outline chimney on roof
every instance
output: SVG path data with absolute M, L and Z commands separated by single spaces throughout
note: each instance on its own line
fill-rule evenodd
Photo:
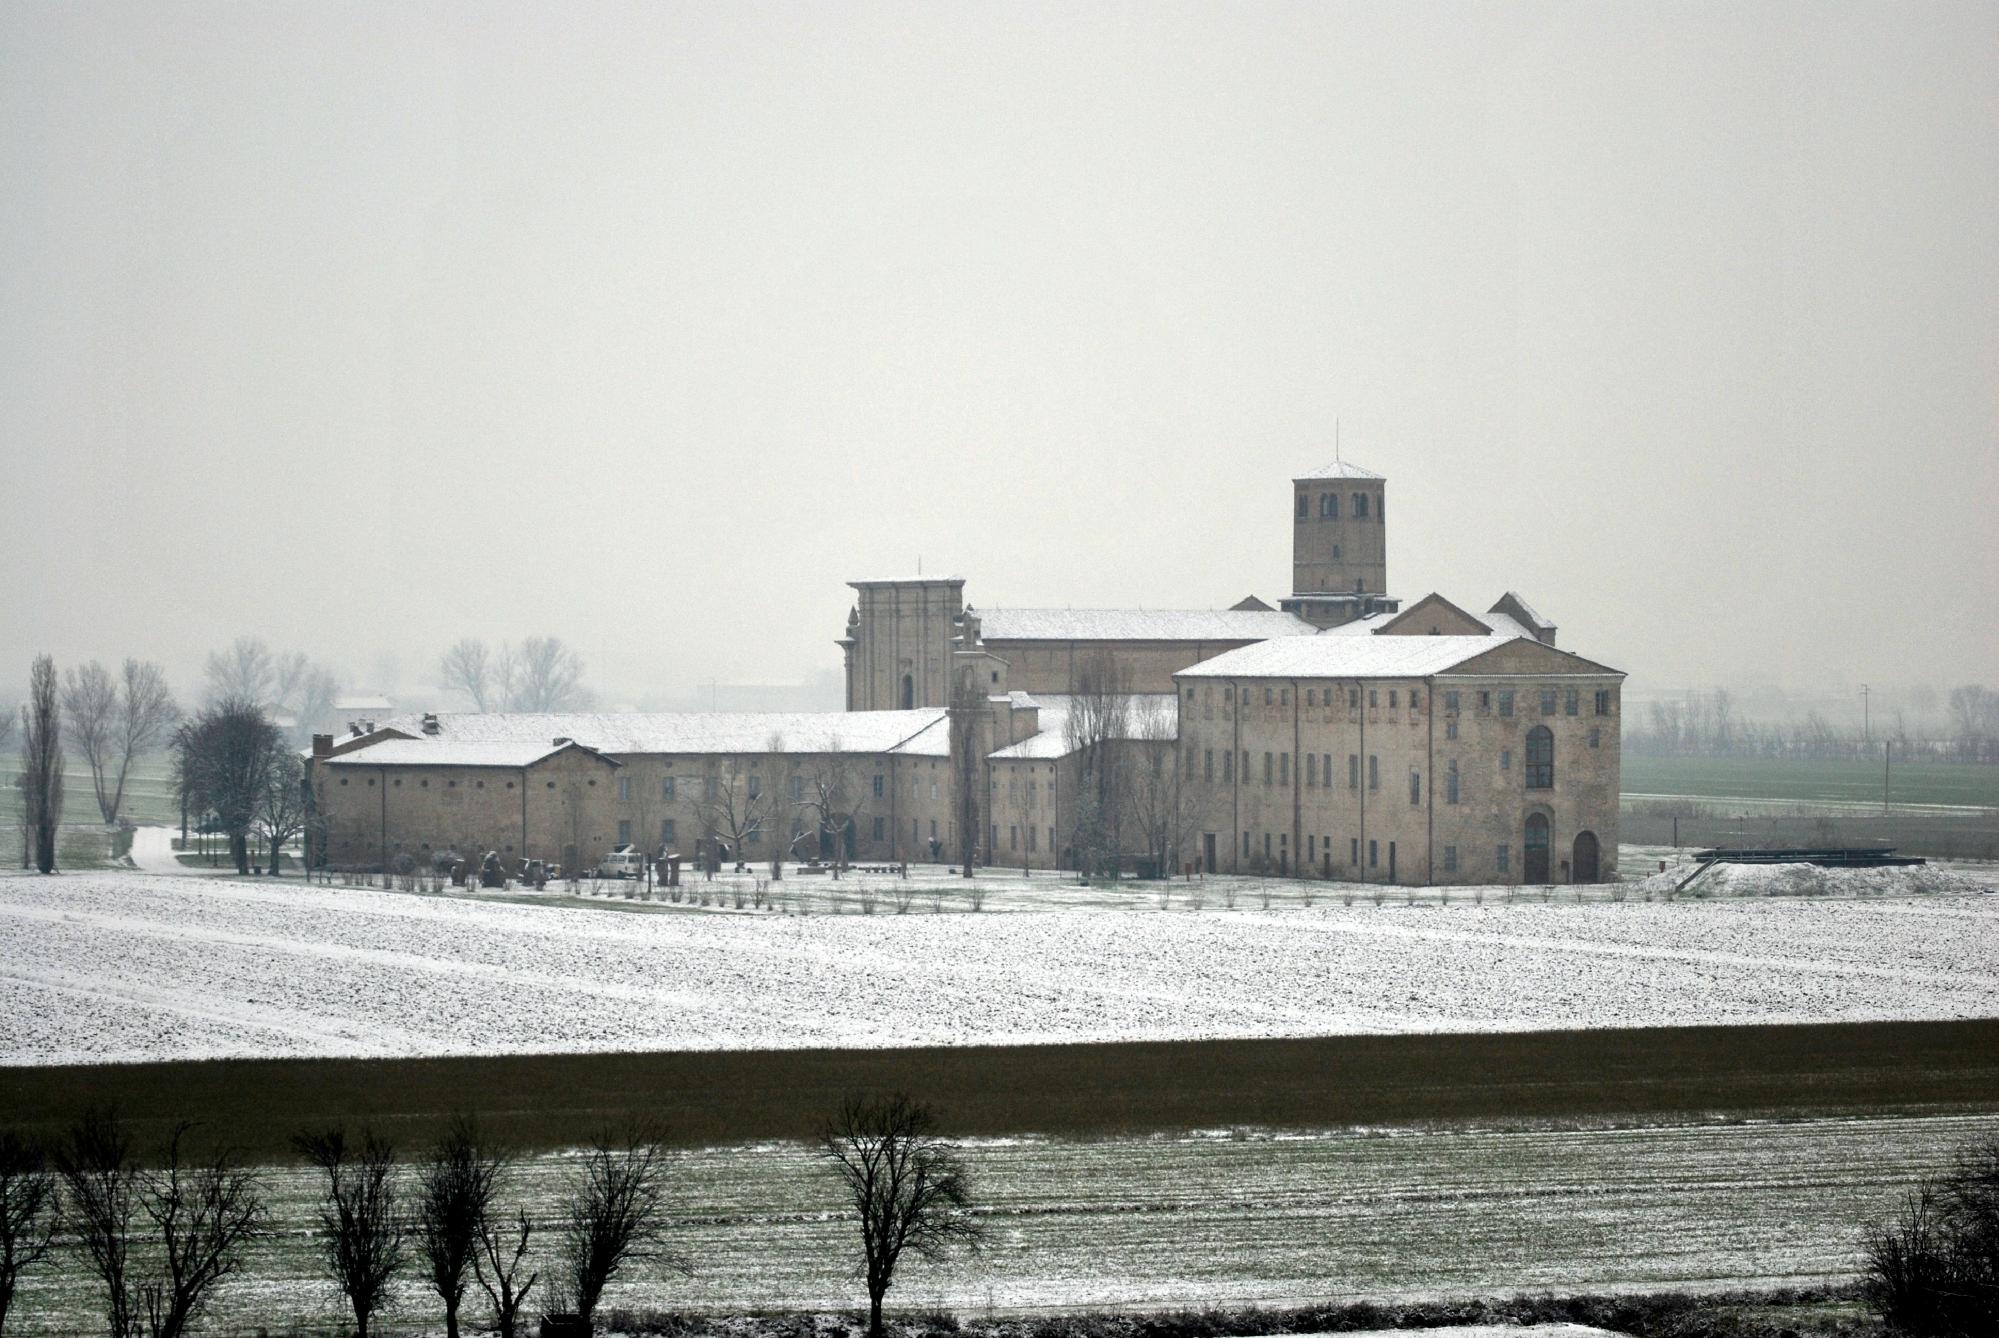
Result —
M 312 737 L 311 744 L 312 748 L 311 754 L 314 759 L 322 759 L 330 756 L 334 737 L 330 734 L 321 734 L 315 733 Z
M 423 734 L 434 736 L 440 734 L 440 725 L 438 717 L 435 713 L 427 712 L 422 715 L 421 725 Z
M 554 746 L 562 746 L 570 744 L 573 740 L 569 737 L 565 736 L 555 736 L 552 741 Z

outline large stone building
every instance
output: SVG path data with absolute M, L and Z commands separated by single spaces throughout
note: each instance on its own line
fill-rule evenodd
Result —
M 1405 605 L 1387 591 L 1385 478 L 1341 462 L 1292 480 L 1293 591 L 1273 606 L 1251 595 L 1227 610 L 1068 609 L 970 605 L 959 576 L 859 581 L 843 638 L 847 711 L 834 713 L 537 716 L 444 714 L 357 723 L 345 736 L 316 738 L 312 782 L 327 861 L 379 868 L 449 850 L 589 864 L 615 844 L 761 860 L 845 850 L 861 860 L 956 859 L 968 841 L 983 863 L 1074 868 L 1082 822 L 1100 859 L 1108 809 L 1113 852 L 1167 865 L 1374 881 L 1451 883 L 1595 881 L 1616 868 L 1621 673 L 1555 647 L 1556 628 L 1511 592 L 1478 615 L 1434 594 Z

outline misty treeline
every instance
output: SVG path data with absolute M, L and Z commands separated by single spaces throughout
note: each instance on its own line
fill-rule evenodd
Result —
M 1866 721 L 1834 721 L 1815 709 L 1794 720 L 1769 721 L 1746 718 L 1738 698 L 1725 687 L 1649 703 L 1644 712 L 1627 714 L 1621 746 L 1637 755 L 1835 760 L 1878 759 L 1884 739 L 1894 742 L 1898 756 L 1920 755 L 1946 761 L 1999 764 L 1999 691 L 1979 685 L 1962 685 L 1941 694 L 1932 689 L 1912 693 L 1909 706 L 1877 705 Z
M 275 652 L 257 636 L 238 637 L 228 648 L 210 653 L 204 666 L 204 698 L 209 704 L 248 703 L 259 707 L 295 744 L 306 745 L 312 732 L 331 718 L 341 685 L 333 672 L 299 651 Z
M 438 664 L 439 685 L 463 695 L 477 712 L 559 712 L 589 709 L 595 697 L 583 684 L 584 665 L 579 655 L 556 636 L 530 636 L 518 642 L 488 643 L 480 638 L 462 638 L 445 651 Z
M 694 1257 L 674 1246 L 669 1229 L 679 1167 L 657 1127 L 641 1121 L 602 1130 L 565 1164 L 551 1202 L 527 1203 L 516 1153 L 462 1113 L 406 1158 L 384 1132 L 335 1123 L 298 1130 L 290 1144 L 315 1184 L 311 1243 L 330 1291 L 339 1296 L 361 1338 L 385 1315 L 408 1306 L 404 1282 L 414 1282 L 450 1338 L 459 1338 L 468 1311 L 503 1338 L 527 1334 L 533 1312 L 542 1312 L 541 1332 L 590 1335 L 607 1286 L 638 1275 L 692 1274 Z M 225 1284 L 245 1270 L 249 1248 L 273 1232 L 268 1177 L 182 1123 L 143 1154 L 128 1123 L 111 1109 L 89 1109 L 50 1145 L 0 1130 L 0 1335 L 4 1335 L 23 1278 L 67 1267 L 94 1278 L 110 1338 L 176 1338 L 197 1328 Z M 941 1261 L 953 1248 L 979 1248 L 985 1232 L 972 1213 L 972 1179 L 955 1146 L 939 1134 L 935 1112 L 903 1093 L 850 1096 L 821 1128 L 816 1142 L 832 1201 L 857 1227 L 853 1271 L 866 1288 L 873 1338 L 883 1334 L 882 1307 L 906 1257 Z

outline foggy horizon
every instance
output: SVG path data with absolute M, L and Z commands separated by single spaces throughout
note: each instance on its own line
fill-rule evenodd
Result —
M 1388 476 L 1389 592 L 1409 602 L 1433 590 L 1477 613 L 1514 589 L 1560 627 L 1560 646 L 1629 673 L 1634 688 L 1767 681 L 1798 687 L 1988 682 L 1999 654 L 1992 502 L 1999 494 L 1999 148 L 1999 12 L 1988 6 L 1522 6 L 656 7 L 390 9 L 10 5 L 0 16 L 0 255 L 0 401 L 8 438 L 0 699 L 19 697 L 30 657 L 160 660 L 189 702 L 206 654 L 246 634 L 335 666 L 346 690 L 418 691 L 459 637 L 563 636 L 605 704 L 694 697 L 705 683 L 797 684 L 836 670 L 853 579 L 923 572 L 964 576 L 970 605 L 1212 607 L 1289 594 L 1292 476 L 1341 456 Z

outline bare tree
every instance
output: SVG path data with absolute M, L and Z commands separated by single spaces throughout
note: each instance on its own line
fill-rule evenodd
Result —
M 309 814 L 305 761 L 281 743 L 272 752 L 253 818 L 255 829 L 269 854 L 269 874 L 280 877 L 282 849 L 287 842 L 304 832 Z
M 393 1144 L 368 1129 L 357 1142 L 350 1140 L 343 1126 L 335 1125 L 323 1130 L 302 1132 L 294 1137 L 293 1146 L 305 1161 L 319 1170 L 324 1180 L 320 1205 L 320 1246 L 335 1284 L 347 1299 L 355 1315 L 358 1338 L 367 1338 L 371 1320 L 388 1306 L 390 1283 L 405 1261 L 405 1235 L 397 1213 L 398 1192 Z
M 29 703 L 22 708 L 23 734 L 22 782 L 24 805 L 24 828 L 32 832 L 35 867 L 43 874 L 54 873 L 64 793 L 65 758 L 61 738 L 62 719 L 55 666 L 50 655 L 37 656 L 31 668 Z
M 690 1261 L 664 1244 L 665 1200 L 670 1162 L 655 1131 L 635 1125 L 616 1135 L 607 1130 L 600 1133 L 584 1153 L 572 1177 L 560 1212 L 558 1277 L 587 1332 L 605 1287 L 623 1268 L 648 1261 L 684 1274 L 692 1270 Z
M 217 1287 L 242 1269 L 245 1246 L 260 1232 L 266 1219 L 260 1180 L 223 1151 L 192 1161 L 185 1147 L 190 1125 L 177 1126 L 159 1155 L 157 1169 L 142 1169 L 133 1156 L 130 1138 L 114 1114 L 95 1109 L 84 1114 L 57 1148 L 55 1161 L 66 1195 L 65 1215 L 107 1293 L 109 1330 L 114 1338 L 178 1338 L 197 1326 Z M 151 1226 L 141 1233 L 137 1224 L 141 1214 Z
M 64 671 L 61 697 L 64 716 L 68 731 L 89 768 L 98 805 L 107 823 L 115 821 L 116 812 L 106 792 L 106 772 L 110 757 L 113 716 L 117 706 L 117 690 L 109 674 L 100 663 L 93 661 Z
M 1189 842 L 1207 815 L 1207 788 L 1192 782 L 1192 751 L 1183 755 L 1174 744 L 1176 730 L 1171 699 L 1156 695 L 1134 697 L 1131 708 L 1131 739 L 1112 746 L 1134 754 L 1125 764 L 1129 775 L 1126 800 L 1134 829 L 1140 834 L 1161 875 L 1168 877 L 1181 865 Z
M 176 731 L 174 742 L 180 776 L 192 803 L 213 813 L 218 824 L 228 834 L 232 858 L 239 873 L 249 873 L 248 842 L 250 832 L 270 789 L 272 760 L 282 747 L 282 736 L 256 703 L 226 700 L 207 707 Z
M 1078 668 L 1063 726 L 1065 747 L 1077 760 L 1078 776 L 1075 791 L 1075 811 L 1070 825 L 1079 871 L 1087 878 L 1107 870 L 1115 879 L 1123 816 L 1128 806 L 1128 781 L 1124 750 L 1116 745 L 1131 730 L 1131 691 L 1129 670 L 1108 652 L 1101 650 L 1085 658 Z
M 752 834 L 762 830 L 771 810 L 772 794 L 764 786 L 762 772 L 745 766 L 739 758 L 731 757 L 724 761 L 710 763 L 702 778 L 702 793 L 695 809 L 712 856 L 717 840 L 726 843 L 734 859 L 742 859 L 744 846 Z
M 581 709 L 588 704 L 590 694 L 582 687 L 583 663 L 576 653 L 555 636 L 535 636 L 524 639 L 517 648 L 517 679 L 513 687 L 511 709 L 528 712 L 561 712 Z
M 211 652 L 204 668 L 210 702 L 246 701 L 261 705 L 271 705 L 276 701 L 277 669 L 275 658 L 267 645 L 259 637 L 238 637 L 226 651 Z
M 823 839 L 830 840 L 833 848 L 835 876 L 848 865 L 851 854 L 849 847 L 850 833 L 857 832 L 859 818 L 865 805 L 866 794 L 860 770 L 862 760 L 844 750 L 836 735 L 829 740 L 826 752 L 815 757 L 810 770 L 803 774 L 803 794 L 799 804 L 813 819 Z
M 474 1257 L 474 1272 L 494 1311 L 494 1325 L 502 1338 L 518 1338 L 520 1322 L 520 1311 L 540 1274 L 525 1268 L 533 1228 L 526 1212 L 523 1208 L 503 1227 L 488 1216 L 480 1222 L 477 1252 Z
M 494 1193 L 508 1158 L 483 1137 L 471 1117 L 459 1115 L 425 1153 L 417 1168 L 416 1238 L 426 1271 L 426 1281 L 445 1304 L 447 1338 L 459 1338 L 459 1307 L 480 1250 Z
M 445 688 L 459 692 L 469 699 L 475 712 L 484 713 L 494 709 L 505 700 L 496 690 L 501 686 L 494 680 L 496 667 L 485 641 L 468 637 L 458 641 L 445 651 L 439 666 L 439 681 Z
M 927 1261 L 940 1261 L 954 1245 L 977 1249 L 985 1233 L 970 1213 L 972 1190 L 969 1174 L 953 1145 L 937 1136 L 934 1112 L 900 1092 L 886 1096 L 848 1098 L 820 1136 L 824 1153 L 843 1182 L 859 1222 L 863 1253 L 856 1272 L 864 1279 L 870 1303 L 869 1338 L 882 1338 L 882 1304 L 906 1250 Z
M 25 1140 L 13 1130 L 0 1131 L 0 1334 L 5 1332 L 6 1321 L 22 1274 L 48 1256 L 57 1224 L 55 1178 L 40 1147 Z

